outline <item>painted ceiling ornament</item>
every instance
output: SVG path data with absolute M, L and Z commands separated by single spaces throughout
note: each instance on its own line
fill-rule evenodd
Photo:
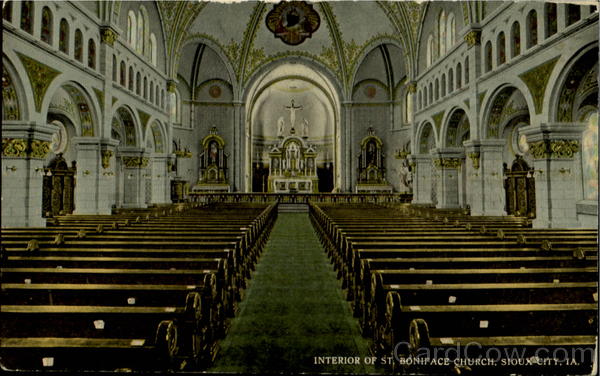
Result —
M 285 43 L 289 45 L 300 45 L 306 38 L 310 38 L 320 25 L 320 15 L 314 10 L 312 5 L 302 1 L 291 1 L 289 2 L 281 2 L 274 5 L 272 10 L 267 14 L 266 23 L 269 30 L 274 33 L 275 37 L 280 39 Z

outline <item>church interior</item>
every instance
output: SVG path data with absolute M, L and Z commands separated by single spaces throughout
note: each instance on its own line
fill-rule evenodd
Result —
M 73 371 L 230 373 L 461 374 L 596 374 L 598 357 L 598 9 L 597 2 L 491 1 L 239 1 L 3 1 L 2 6 L 3 40 L 0 363 L 4 371 Z

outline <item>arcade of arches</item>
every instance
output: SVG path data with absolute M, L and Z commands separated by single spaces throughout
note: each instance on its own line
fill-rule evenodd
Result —
M 530 217 L 535 227 L 588 227 L 597 225 L 598 163 L 598 11 L 596 5 L 546 4 L 542 2 L 319 2 L 297 8 L 308 15 L 293 28 L 286 21 L 272 24 L 268 16 L 277 4 L 257 2 L 227 4 L 208 2 L 34 1 L 3 1 L 2 226 L 44 226 L 46 219 L 60 213 L 106 214 L 117 208 L 140 208 L 177 201 L 201 192 L 410 192 L 414 204 L 444 208 L 469 208 L 472 215 L 510 215 Z M 360 145 L 370 135 L 373 143 Z

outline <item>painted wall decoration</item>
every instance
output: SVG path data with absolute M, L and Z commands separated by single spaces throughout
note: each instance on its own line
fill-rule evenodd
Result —
M 314 32 L 320 27 L 320 15 L 314 10 L 312 5 L 302 1 L 292 1 L 290 2 L 284 2 L 274 5 L 273 9 L 267 14 L 266 23 L 269 30 L 274 33 L 275 37 L 280 39 L 285 43 L 291 45 L 299 45 L 306 39 L 311 37 Z
M 20 114 L 19 103 L 16 91 L 10 76 L 4 65 L 3 64 L 2 81 L 2 120 L 20 120 Z

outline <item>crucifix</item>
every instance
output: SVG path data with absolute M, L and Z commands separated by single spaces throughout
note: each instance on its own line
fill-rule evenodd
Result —
M 292 98 L 291 103 L 291 105 L 289 106 L 285 106 L 283 107 L 289 111 L 290 111 L 290 116 L 291 128 L 294 128 L 295 122 L 295 112 L 303 109 L 303 106 L 296 106 L 294 105 L 294 101 Z

